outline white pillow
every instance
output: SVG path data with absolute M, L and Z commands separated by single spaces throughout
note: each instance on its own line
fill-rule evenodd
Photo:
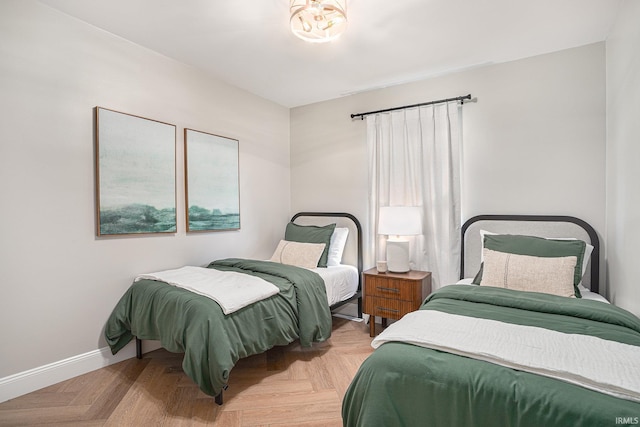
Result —
M 582 274 L 581 278 L 584 277 L 590 257 L 594 248 L 595 247 L 586 242 L 585 241 L 585 250 L 582 261 Z M 484 235 L 496 235 L 500 234 L 480 229 L 481 243 L 481 262 L 485 261 L 484 260 Z M 553 237 L 551 238 L 546 238 L 544 239 L 559 240 L 580 240 L 576 238 L 557 238 Z M 582 284 L 582 278 L 578 285 L 581 286 Z
M 575 267 L 577 262 L 576 256 L 558 257 L 539 257 L 506 253 L 484 249 L 484 263 L 482 279 L 480 285 L 504 288 L 523 291 L 544 293 L 567 297 L 575 297 L 574 282 Z
M 317 268 L 318 263 L 326 245 L 323 243 L 304 243 L 281 240 L 270 260 L 270 261 L 309 269 L 313 269 Z
M 328 255 L 327 266 L 337 266 L 341 264 L 344 250 L 347 240 L 349 229 L 345 227 L 346 228 L 335 228 L 330 240 Z

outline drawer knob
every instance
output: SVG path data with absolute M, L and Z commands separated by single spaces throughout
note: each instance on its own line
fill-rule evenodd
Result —
M 401 291 L 398 289 L 386 287 L 383 287 L 377 286 L 377 289 L 381 291 L 393 292 L 394 293 L 398 293 Z

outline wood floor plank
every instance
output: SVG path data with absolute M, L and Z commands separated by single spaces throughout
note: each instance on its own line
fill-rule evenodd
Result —
M 277 381 L 275 380 L 258 383 L 253 383 L 247 384 L 242 382 L 230 384 L 229 389 L 224 394 L 226 402 L 230 403 L 233 397 L 240 395 L 247 396 L 249 397 L 271 392 L 313 392 L 313 384 L 308 380 L 293 380 L 283 379 Z
M 329 374 L 328 368 L 323 361 L 321 354 L 313 355 L 307 354 L 306 367 L 310 382 L 312 383 L 314 390 L 334 389 L 334 385 Z
M 36 409 L 44 407 L 64 407 L 68 405 L 77 397 L 77 393 L 67 393 L 61 392 L 59 393 L 47 391 L 49 392 L 35 392 L 24 396 L 19 399 L 13 399 L 2 404 L 3 409 L 9 410 L 14 409 Z
M 232 427 L 239 425 L 239 415 L 230 414 L 223 414 L 221 407 L 212 402 L 212 398 L 208 396 L 204 398 L 199 398 L 192 402 L 193 407 L 192 410 L 192 417 L 193 425 L 211 425 L 212 419 L 215 425 L 225 425 L 220 423 L 220 420 L 229 420 L 229 426 Z
M 301 423 L 298 422 L 294 423 L 270 423 L 269 427 L 327 427 L 342 427 L 343 425 L 341 416 L 336 418 L 323 420 L 310 421 Z
M 70 407 L 66 406 L 64 407 L 48 407 L 44 409 L 30 409 L 8 410 L 0 412 L 0 426 L 26 426 L 61 423 L 70 423 L 74 421 L 83 421 L 85 413 L 90 408 L 87 406 L 76 406 Z
M 275 406 L 269 409 L 247 409 L 242 412 L 242 426 L 253 427 L 263 425 L 270 425 L 274 423 L 281 423 L 285 420 L 290 423 L 297 425 L 312 421 L 324 421 L 336 419 L 336 414 L 340 414 L 341 404 L 336 395 L 333 403 L 323 402 L 319 404 L 307 404 L 295 405 Z
M 86 419 L 101 419 L 106 420 L 114 411 L 137 379 L 145 370 L 150 362 L 144 360 L 140 361 L 134 359 L 122 362 L 119 362 L 123 364 L 122 369 L 101 395 L 105 398 L 98 398 L 95 403 L 91 406 L 86 415 Z
M 305 362 L 298 357 L 300 356 L 296 353 L 288 352 L 284 354 L 287 361 L 287 375 L 290 380 L 307 380 L 309 377 L 305 366 Z
M 241 427 L 245 425 L 242 420 L 242 411 L 223 411 L 215 418 L 214 422 L 214 426 L 225 427 Z
M 228 389 L 224 394 L 224 405 L 219 406 L 185 375 L 181 367 L 183 355 L 170 353 L 163 349 L 146 354 L 142 360 L 130 359 L 40 390 L 0 404 L 0 427 L 52 425 L 92 427 L 155 426 L 288 427 L 296 426 L 317 427 L 341 426 L 341 400 L 353 376 L 364 359 L 372 352 L 368 326 L 364 323 L 334 317 L 332 337 L 326 342 L 303 348 L 297 342 L 240 360 L 231 372 Z
M 275 402 L 279 402 L 277 406 L 300 405 L 305 404 L 330 403 L 336 400 L 338 394 L 333 390 L 325 390 L 317 392 L 312 391 L 296 392 L 268 392 L 251 396 L 246 395 L 238 396 L 224 405 L 224 410 L 241 410 L 249 408 L 255 410 L 272 408 Z
M 75 405 L 92 404 L 103 395 L 111 383 L 113 376 L 113 371 L 108 368 L 105 368 L 77 377 L 79 380 L 74 382 L 73 379 L 69 382 L 69 387 L 64 388 L 65 392 L 77 392 L 76 396 L 70 404 Z
M 328 352 L 320 357 L 321 361 L 324 365 L 331 382 L 331 383 L 341 400 L 345 393 L 355 372 L 350 372 L 350 369 L 344 364 L 345 357 L 337 351 L 335 352 Z

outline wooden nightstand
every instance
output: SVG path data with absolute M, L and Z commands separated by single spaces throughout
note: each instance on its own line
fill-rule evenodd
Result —
M 431 272 L 413 271 L 405 273 L 378 273 L 377 269 L 373 268 L 363 273 L 364 308 L 363 312 L 371 316 L 369 320 L 371 337 L 375 337 L 375 317 L 380 316 L 384 321 L 388 318 L 398 320 L 408 313 L 417 310 L 423 301 L 431 292 Z

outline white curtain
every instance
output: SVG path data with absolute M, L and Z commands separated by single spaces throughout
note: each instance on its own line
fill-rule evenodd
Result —
M 367 140 L 369 160 L 369 215 L 371 232 L 368 255 L 376 259 L 367 259 L 370 266 L 377 260 L 385 260 L 386 236 L 377 235 L 379 208 L 385 206 L 421 206 L 423 210 L 422 235 L 410 237 L 410 256 L 412 269 L 432 272 L 432 284 L 434 289 L 456 282 L 459 278 L 461 213 L 460 208 L 461 179 L 460 175 L 461 153 L 461 107 L 455 102 L 426 106 L 367 116 Z

